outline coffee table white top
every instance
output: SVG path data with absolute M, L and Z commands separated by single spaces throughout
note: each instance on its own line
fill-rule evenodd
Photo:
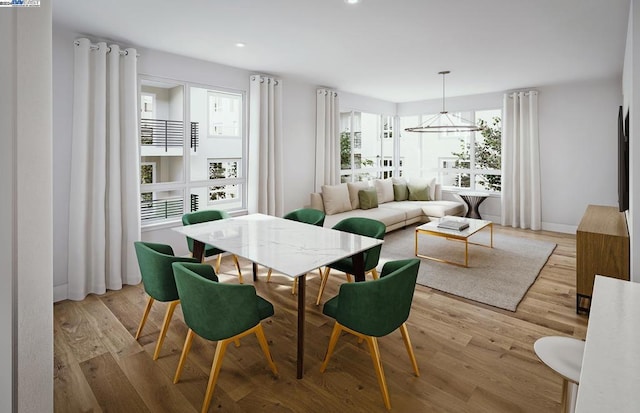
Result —
M 576 413 L 605 412 L 637 412 L 640 405 L 640 393 L 637 388 L 640 377 L 640 284 L 597 275 L 595 279 L 594 287 L 577 398 Z
M 348 257 L 383 243 L 383 240 L 358 235 L 262 214 L 251 214 L 249 215 L 173 228 L 176 231 L 194 239 L 247 259 L 291 277 L 296 277 L 343 258 Z
M 416 227 L 416 231 L 425 231 L 435 233 L 450 235 L 459 238 L 467 238 L 491 224 L 491 221 L 453 216 L 446 216 L 440 219 L 454 220 L 461 222 L 465 222 L 469 224 L 469 227 L 461 231 L 453 229 L 439 228 L 438 225 L 439 221 L 431 221 Z

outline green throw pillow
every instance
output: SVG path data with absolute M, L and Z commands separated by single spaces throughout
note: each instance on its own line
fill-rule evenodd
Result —
M 430 201 L 429 192 L 429 186 L 422 184 L 414 184 L 408 183 L 409 200 L 414 201 Z
M 377 192 L 375 188 L 369 188 L 367 189 L 361 189 L 358 193 L 360 208 L 364 210 L 378 207 L 378 203 Z
M 408 199 L 409 198 L 409 194 L 408 187 L 406 183 L 397 183 L 399 184 L 394 183 L 393 186 L 394 196 L 394 200 L 397 201 L 404 201 Z

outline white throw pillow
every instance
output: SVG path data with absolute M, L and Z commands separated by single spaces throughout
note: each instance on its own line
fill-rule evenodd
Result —
M 375 180 L 375 187 L 377 192 L 378 202 L 380 204 L 388 202 L 394 201 L 393 183 L 391 178 L 386 179 L 379 179 Z
M 326 215 L 331 215 L 352 210 L 347 183 L 336 185 L 322 185 L 322 194 L 324 207 Z
M 360 208 L 359 199 L 359 191 L 365 189 L 369 188 L 369 182 L 356 182 L 354 183 L 347 183 L 348 191 L 352 209 L 356 209 Z

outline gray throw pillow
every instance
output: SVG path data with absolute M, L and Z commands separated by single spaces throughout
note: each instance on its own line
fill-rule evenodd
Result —
M 404 201 L 408 199 L 409 195 L 407 183 L 404 178 L 392 178 L 393 185 L 394 199 L 396 201 Z
M 410 183 L 408 184 L 409 200 L 414 201 L 430 201 L 429 186 L 419 183 Z
M 363 189 L 358 192 L 358 196 L 359 200 L 360 208 L 364 210 L 378 207 L 378 203 L 377 192 L 375 188 L 369 188 L 367 189 Z

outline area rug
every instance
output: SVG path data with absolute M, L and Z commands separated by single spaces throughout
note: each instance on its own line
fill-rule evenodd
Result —
M 469 245 L 469 268 L 459 267 L 422 258 L 417 283 L 448 293 L 507 310 L 514 311 L 536 278 L 555 248 L 557 244 L 494 233 L 493 242 L 494 249 L 477 245 Z M 415 225 L 386 234 L 381 254 L 379 270 L 386 261 L 414 257 Z M 464 243 L 422 234 L 419 237 L 419 253 L 452 261 L 464 262 Z M 489 244 L 490 233 L 488 227 L 470 238 L 471 242 Z

